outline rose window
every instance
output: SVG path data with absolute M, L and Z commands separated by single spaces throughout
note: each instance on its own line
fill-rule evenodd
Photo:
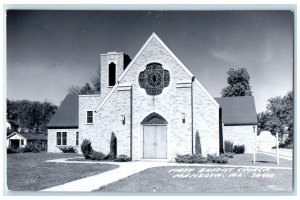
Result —
M 169 85 L 170 79 L 170 75 L 168 70 L 163 69 L 161 64 L 157 63 L 151 63 L 146 66 L 146 69 L 139 74 L 139 81 L 140 87 L 145 89 L 147 94 L 150 95 L 156 95 L 161 94 L 163 89 Z

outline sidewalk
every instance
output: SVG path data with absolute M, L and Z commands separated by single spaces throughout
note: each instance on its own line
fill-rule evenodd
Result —
M 131 175 L 152 167 L 160 166 L 163 164 L 158 162 L 157 163 L 149 162 L 143 163 L 145 162 L 127 162 L 125 163 L 112 163 L 110 164 L 115 164 L 120 166 L 119 168 L 106 172 L 96 175 L 88 177 L 56 186 L 42 190 L 40 191 L 62 191 L 83 192 L 87 192 L 98 189 L 100 187 L 111 183 L 127 177 Z M 58 160 L 53 160 L 53 162 L 57 161 L 58 162 L 68 162 L 70 163 L 72 161 L 66 161 L 63 159 L 56 159 Z M 74 162 L 79 163 L 78 161 L 74 161 Z M 88 162 L 83 162 L 86 163 Z M 106 162 L 101 162 L 104 163 Z
M 40 191 L 45 192 L 89 192 L 97 189 L 101 187 L 119 180 L 127 177 L 131 175 L 142 171 L 149 168 L 163 166 L 179 166 L 184 167 L 191 166 L 212 167 L 216 166 L 221 167 L 232 167 L 236 168 L 243 167 L 247 168 L 250 167 L 257 168 L 261 168 L 261 166 L 245 166 L 225 165 L 217 164 L 219 165 L 211 164 L 190 164 L 162 162 L 148 161 L 135 161 L 133 162 L 127 162 L 121 163 L 113 162 L 115 163 L 107 162 L 98 162 L 101 163 L 107 163 L 119 165 L 119 168 L 106 172 L 92 176 L 84 178 L 63 184 L 42 190 Z M 57 162 L 78 163 L 95 163 L 97 162 L 75 161 L 65 161 L 68 159 L 57 159 L 51 160 L 46 162 Z M 265 168 L 278 169 L 293 169 L 288 167 L 267 167 Z

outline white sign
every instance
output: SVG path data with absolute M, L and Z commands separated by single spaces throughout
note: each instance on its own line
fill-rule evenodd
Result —
M 267 131 L 262 131 L 258 137 L 257 135 L 257 146 L 258 150 L 263 151 L 264 151 L 268 152 L 272 150 L 272 147 L 276 147 L 276 137 L 271 134 L 271 132 Z

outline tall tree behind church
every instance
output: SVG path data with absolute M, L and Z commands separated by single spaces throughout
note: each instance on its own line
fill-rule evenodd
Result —
M 242 96 L 252 96 L 252 93 L 250 83 L 250 76 L 246 68 L 239 68 L 236 70 L 232 68 L 230 68 L 228 72 L 227 71 L 228 76 L 227 80 L 228 86 L 222 89 L 221 93 L 222 97 Z

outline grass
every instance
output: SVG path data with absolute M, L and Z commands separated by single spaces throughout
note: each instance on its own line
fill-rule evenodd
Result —
M 7 185 L 9 190 L 14 191 L 36 191 L 44 189 L 62 184 L 79 179 L 90 176 L 94 175 L 117 168 L 119 166 L 108 164 L 85 164 L 80 163 L 76 164 L 70 163 L 47 163 L 44 161 L 48 160 L 62 158 L 72 158 L 78 156 L 78 154 L 70 153 L 57 154 L 53 153 L 20 153 L 16 154 L 7 154 Z
M 268 156 L 270 155 L 260 154 L 256 154 L 256 163 L 253 163 L 253 154 L 234 154 L 234 157 L 229 159 L 228 160 L 228 165 L 255 166 L 260 166 L 275 167 L 277 166 L 276 161 L 276 157 Z M 292 161 L 284 159 L 279 159 L 279 167 L 292 167 Z
M 96 192 L 291 192 L 293 189 L 293 170 L 287 169 L 271 169 L 266 172 L 251 172 L 249 171 L 243 172 L 238 171 L 245 168 L 216 167 L 194 166 L 196 167 L 176 166 L 177 167 L 157 167 L 148 169 L 121 180 L 99 188 Z M 269 166 L 276 167 L 277 165 L 270 161 L 276 161 L 275 158 L 270 156 L 259 154 L 257 160 L 262 162 L 252 163 L 252 155 L 242 154 L 236 156 L 232 159 L 229 159 L 229 163 L 226 165 L 261 166 Z M 202 175 L 221 174 L 220 177 L 213 177 L 208 178 L 202 177 L 179 178 L 174 175 L 182 173 L 169 172 L 173 169 L 185 169 L 194 170 L 189 174 L 197 174 L 198 171 L 205 168 L 210 170 L 223 169 L 231 169 L 231 172 L 221 172 L 201 173 Z M 292 161 L 280 159 L 280 163 L 279 167 L 292 167 Z M 259 174 L 268 174 L 270 177 L 257 177 Z M 188 174 L 187 172 L 182 174 Z
M 100 192 L 171 192 L 277 192 L 281 191 L 290 192 L 292 191 L 292 170 L 280 170 L 272 169 L 267 173 L 274 174 L 273 178 L 252 177 L 252 173 L 243 173 L 242 177 L 229 177 L 230 173 L 222 173 L 225 177 L 199 178 L 172 178 L 176 173 L 168 173 L 172 169 L 182 169 L 182 167 L 157 167 L 145 170 L 137 174 L 135 174 L 119 181 L 102 187 L 95 191 Z M 195 172 L 203 168 L 204 167 L 184 167 L 184 169 L 194 169 Z M 206 167 L 206 169 L 212 169 L 217 167 Z

